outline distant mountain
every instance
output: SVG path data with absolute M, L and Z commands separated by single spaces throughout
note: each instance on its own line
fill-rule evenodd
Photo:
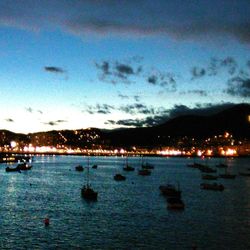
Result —
M 250 104 L 239 104 L 213 115 L 207 116 L 204 113 L 204 116 L 191 115 L 181 116 L 170 120 L 163 124 L 148 128 L 137 128 L 111 131 L 108 136 L 115 145 L 144 145 L 153 146 L 161 144 L 162 145 L 167 138 L 179 137 L 184 136 L 199 138 L 205 138 L 214 135 L 225 134 L 223 133 L 228 132 L 239 138 L 245 138 L 250 139 L 250 124 L 249 120 L 250 112 Z
M 6 145 L 13 140 L 17 141 L 21 146 L 30 143 L 33 145 L 42 146 L 42 145 L 62 147 L 64 146 L 85 148 L 90 147 L 96 147 L 103 145 L 112 147 L 113 146 L 143 146 L 152 147 L 174 143 L 176 143 L 175 138 L 179 138 L 184 136 L 198 138 L 204 138 L 215 135 L 224 134 L 226 131 L 238 138 L 243 138 L 250 139 L 250 123 L 249 119 L 250 113 L 250 104 L 239 104 L 218 113 L 208 116 L 204 114 L 204 116 L 191 115 L 181 116 L 170 120 L 163 124 L 154 127 L 138 128 L 132 128 L 109 130 L 102 130 L 95 128 L 73 130 L 47 131 L 49 132 L 32 133 L 27 135 L 14 133 L 6 130 L 0 130 L 0 146 Z
M 236 136 L 241 137 L 250 137 L 250 123 L 249 119 L 250 113 L 250 104 L 240 104 L 225 110 L 213 115 L 209 116 L 197 116 L 193 115 L 185 116 L 178 117 L 167 122 L 154 128 L 155 132 L 166 135 L 166 134 L 173 135 L 190 136 L 201 137 L 208 136 L 216 134 L 222 134 L 226 131 Z

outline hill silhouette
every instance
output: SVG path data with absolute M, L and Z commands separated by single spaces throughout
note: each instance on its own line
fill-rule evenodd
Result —
M 165 145 L 171 141 L 175 142 L 175 138 L 186 136 L 200 139 L 216 135 L 224 134 L 226 132 L 230 133 L 236 138 L 242 139 L 240 138 L 250 139 L 250 104 L 239 104 L 212 115 L 187 115 L 174 118 L 160 125 L 152 127 L 118 129 L 112 130 L 104 130 L 93 128 L 74 130 L 65 130 L 34 133 L 26 135 L 22 134 L 18 134 L 5 130 L 0 130 L 0 142 L 1 146 L 5 145 L 14 140 L 18 142 L 20 145 L 24 145 L 28 143 L 39 146 L 43 145 L 58 146 L 83 147 L 94 147 L 100 145 L 111 146 L 109 147 L 118 146 L 125 147 L 133 146 L 156 147 L 154 146 Z

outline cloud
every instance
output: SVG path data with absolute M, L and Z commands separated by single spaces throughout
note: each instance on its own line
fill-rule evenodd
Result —
M 191 73 L 192 77 L 191 80 L 192 80 L 203 77 L 204 75 L 205 77 L 206 71 L 204 68 L 194 67 L 191 69 Z
M 11 123 L 15 121 L 11 118 L 7 118 L 7 119 L 4 120 Z
M 62 74 L 67 72 L 63 69 L 59 67 L 51 66 L 46 66 L 45 65 L 44 70 L 51 73 Z
M 120 93 L 118 93 L 118 97 L 122 99 L 129 99 L 129 96 L 128 95 L 124 95 Z
M 61 119 L 54 121 L 44 122 L 43 124 L 51 126 L 56 126 L 60 124 L 60 123 L 64 123 L 68 121 L 64 120 L 59 120 Z
M 113 120 L 109 120 L 104 123 L 106 124 L 117 125 L 121 126 L 130 127 L 142 127 L 143 125 L 142 121 L 139 119 L 126 119 L 122 120 L 118 120 L 118 121 Z
M 174 105 L 173 108 L 169 109 L 168 118 L 168 119 L 172 119 L 179 116 L 188 115 L 199 115 L 203 116 L 212 115 L 222 111 L 226 109 L 234 106 L 236 104 L 232 103 L 228 102 L 229 103 L 221 103 L 217 104 L 209 103 L 202 104 L 198 103 L 193 107 L 191 108 L 185 105 Z
M 187 90 L 189 91 L 184 91 L 180 92 L 180 95 L 193 94 L 198 95 L 204 97 L 208 95 L 207 91 L 203 90 Z
M 230 76 L 238 74 L 240 70 L 237 62 L 233 57 L 229 56 L 228 57 L 222 58 L 214 58 L 216 57 L 211 58 L 207 65 L 204 67 L 198 66 L 192 67 L 190 71 L 191 73 L 191 80 L 193 80 L 204 77 L 205 76 L 215 76 L 223 72 L 228 74 Z
M 108 61 L 105 60 L 100 63 L 95 63 L 95 65 L 99 72 L 98 73 L 98 77 L 100 81 L 102 81 L 114 84 L 122 83 L 129 84 L 133 82 L 132 78 L 139 75 L 142 71 L 142 67 L 139 65 L 134 65 L 138 63 L 135 61 L 128 60 L 129 62 Z
M 249 59 L 246 63 L 247 66 L 250 70 L 250 61 Z
M 64 0 L 56 0 L 52 1 L 46 0 L 37 2 L 29 0 L 24 1 L 16 0 L 11 1 L 5 0 L 1 0 L 0 5 L 0 25 L 16 27 L 31 30 L 54 30 L 59 28 L 63 31 L 76 35 L 85 36 L 90 33 L 104 36 L 108 34 L 121 35 L 146 36 L 161 35 L 175 38 L 180 40 L 187 39 L 216 39 L 221 36 L 228 37 L 232 37 L 243 42 L 250 43 L 250 4 L 248 0 L 231 1 L 227 0 L 216 1 L 216 0 L 196 2 L 178 0 L 174 1 L 156 0 L 153 5 L 151 0 L 123 1 L 119 2 L 112 0 L 103 1 L 77 0 L 66 1 Z
M 114 121 L 116 120 L 109 120 L 105 123 L 108 124 L 128 127 L 149 127 L 159 125 L 164 123 L 172 119 L 180 116 L 191 115 L 200 115 L 202 116 L 213 115 L 222 111 L 226 109 L 234 106 L 236 104 L 230 103 L 213 104 L 211 103 L 201 104 L 197 103 L 194 107 L 191 108 L 185 105 L 179 104 L 180 105 L 175 105 L 171 108 L 170 109 L 166 109 L 162 107 L 158 108 L 157 111 L 154 112 L 141 119 L 135 118 L 137 119 L 125 119 Z
M 153 72 L 149 73 L 146 79 L 148 83 L 154 86 L 159 86 L 164 88 L 168 90 L 169 91 L 176 91 L 176 80 L 177 76 L 173 73 L 167 72 L 162 72 L 156 69 L 154 69 Z
M 134 100 L 137 102 L 141 101 L 140 100 L 140 96 L 136 95 L 134 95 Z
M 94 105 L 87 105 L 86 109 L 82 111 L 85 112 L 86 112 L 90 114 L 110 114 L 111 112 L 114 108 L 114 106 L 107 104 L 98 104 Z
M 154 113 L 154 109 L 152 108 L 150 108 L 143 104 L 137 103 L 133 104 L 131 104 L 123 106 L 120 106 L 119 110 L 120 110 L 128 114 L 134 115 L 137 114 L 150 114 Z
M 30 107 L 26 107 L 28 108 L 25 108 L 27 112 L 32 113 L 33 111 L 34 110 Z
M 224 91 L 228 94 L 232 96 L 237 96 L 245 98 L 249 98 L 250 96 L 250 78 L 243 78 L 238 76 L 228 80 L 228 85 L 226 90 Z
M 221 66 L 226 68 L 229 74 L 231 75 L 235 74 L 238 67 L 238 65 L 236 61 L 233 57 L 226 57 L 225 59 L 221 60 Z

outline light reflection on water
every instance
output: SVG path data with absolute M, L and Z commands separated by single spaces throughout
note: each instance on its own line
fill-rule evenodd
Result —
M 85 202 L 80 195 L 80 189 L 86 178 L 86 170 L 77 173 L 74 168 L 79 164 L 87 167 L 87 157 L 66 156 L 46 157 L 36 157 L 32 170 L 20 173 L 6 173 L 4 163 L 0 167 L 1 194 L 0 199 L 0 249 L 140 249 L 191 249 L 193 244 L 197 245 L 199 249 L 250 249 L 250 178 L 238 176 L 235 180 L 219 180 L 226 188 L 224 192 L 216 192 L 201 190 L 199 186 L 202 181 L 200 171 L 186 167 L 186 163 L 192 163 L 193 159 L 177 158 L 148 158 L 149 162 L 155 165 L 151 176 L 138 176 L 137 171 L 124 173 L 122 169 L 126 159 L 117 157 L 91 157 L 90 164 L 98 164 L 97 170 L 90 169 L 90 178 L 92 186 L 99 192 L 98 203 Z M 180 183 L 186 208 L 181 212 L 166 210 L 166 200 L 159 193 L 159 185 L 167 182 Z M 249 167 L 249 158 L 227 160 L 231 173 L 237 173 Z M 112 177 L 117 173 L 122 173 L 127 176 L 126 182 L 115 182 Z M 131 157 L 128 162 L 138 169 L 141 161 L 139 157 Z M 213 166 L 220 161 L 217 159 L 210 159 L 203 162 Z M 50 227 L 44 227 L 43 219 L 48 216 L 51 222 Z

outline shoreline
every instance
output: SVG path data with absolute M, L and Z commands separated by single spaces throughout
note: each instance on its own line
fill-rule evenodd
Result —
M 92 153 L 94 152 L 88 153 L 83 153 L 85 152 L 77 153 L 73 153 L 45 152 L 41 153 L 37 152 L 36 153 L 32 152 L 24 152 L 26 153 L 20 152 L 0 152 L 0 163 L 15 162 L 21 161 L 24 159 L 27 161 L 32 160 L 33 157 L 38 156 L 81 156 L 102 157 L 150 157 L 171 158 L 190 158 L 194 159 L 215 158 L 219 158 L 223 159 L 230 158 L 250 158 L 250 155 L 225 156 L 217 155 L 211 156 L 207 156 L 185 155 L 165 155 L 154 153 L 143 153 L 127 152 L 126 154 L 122 153 Z

